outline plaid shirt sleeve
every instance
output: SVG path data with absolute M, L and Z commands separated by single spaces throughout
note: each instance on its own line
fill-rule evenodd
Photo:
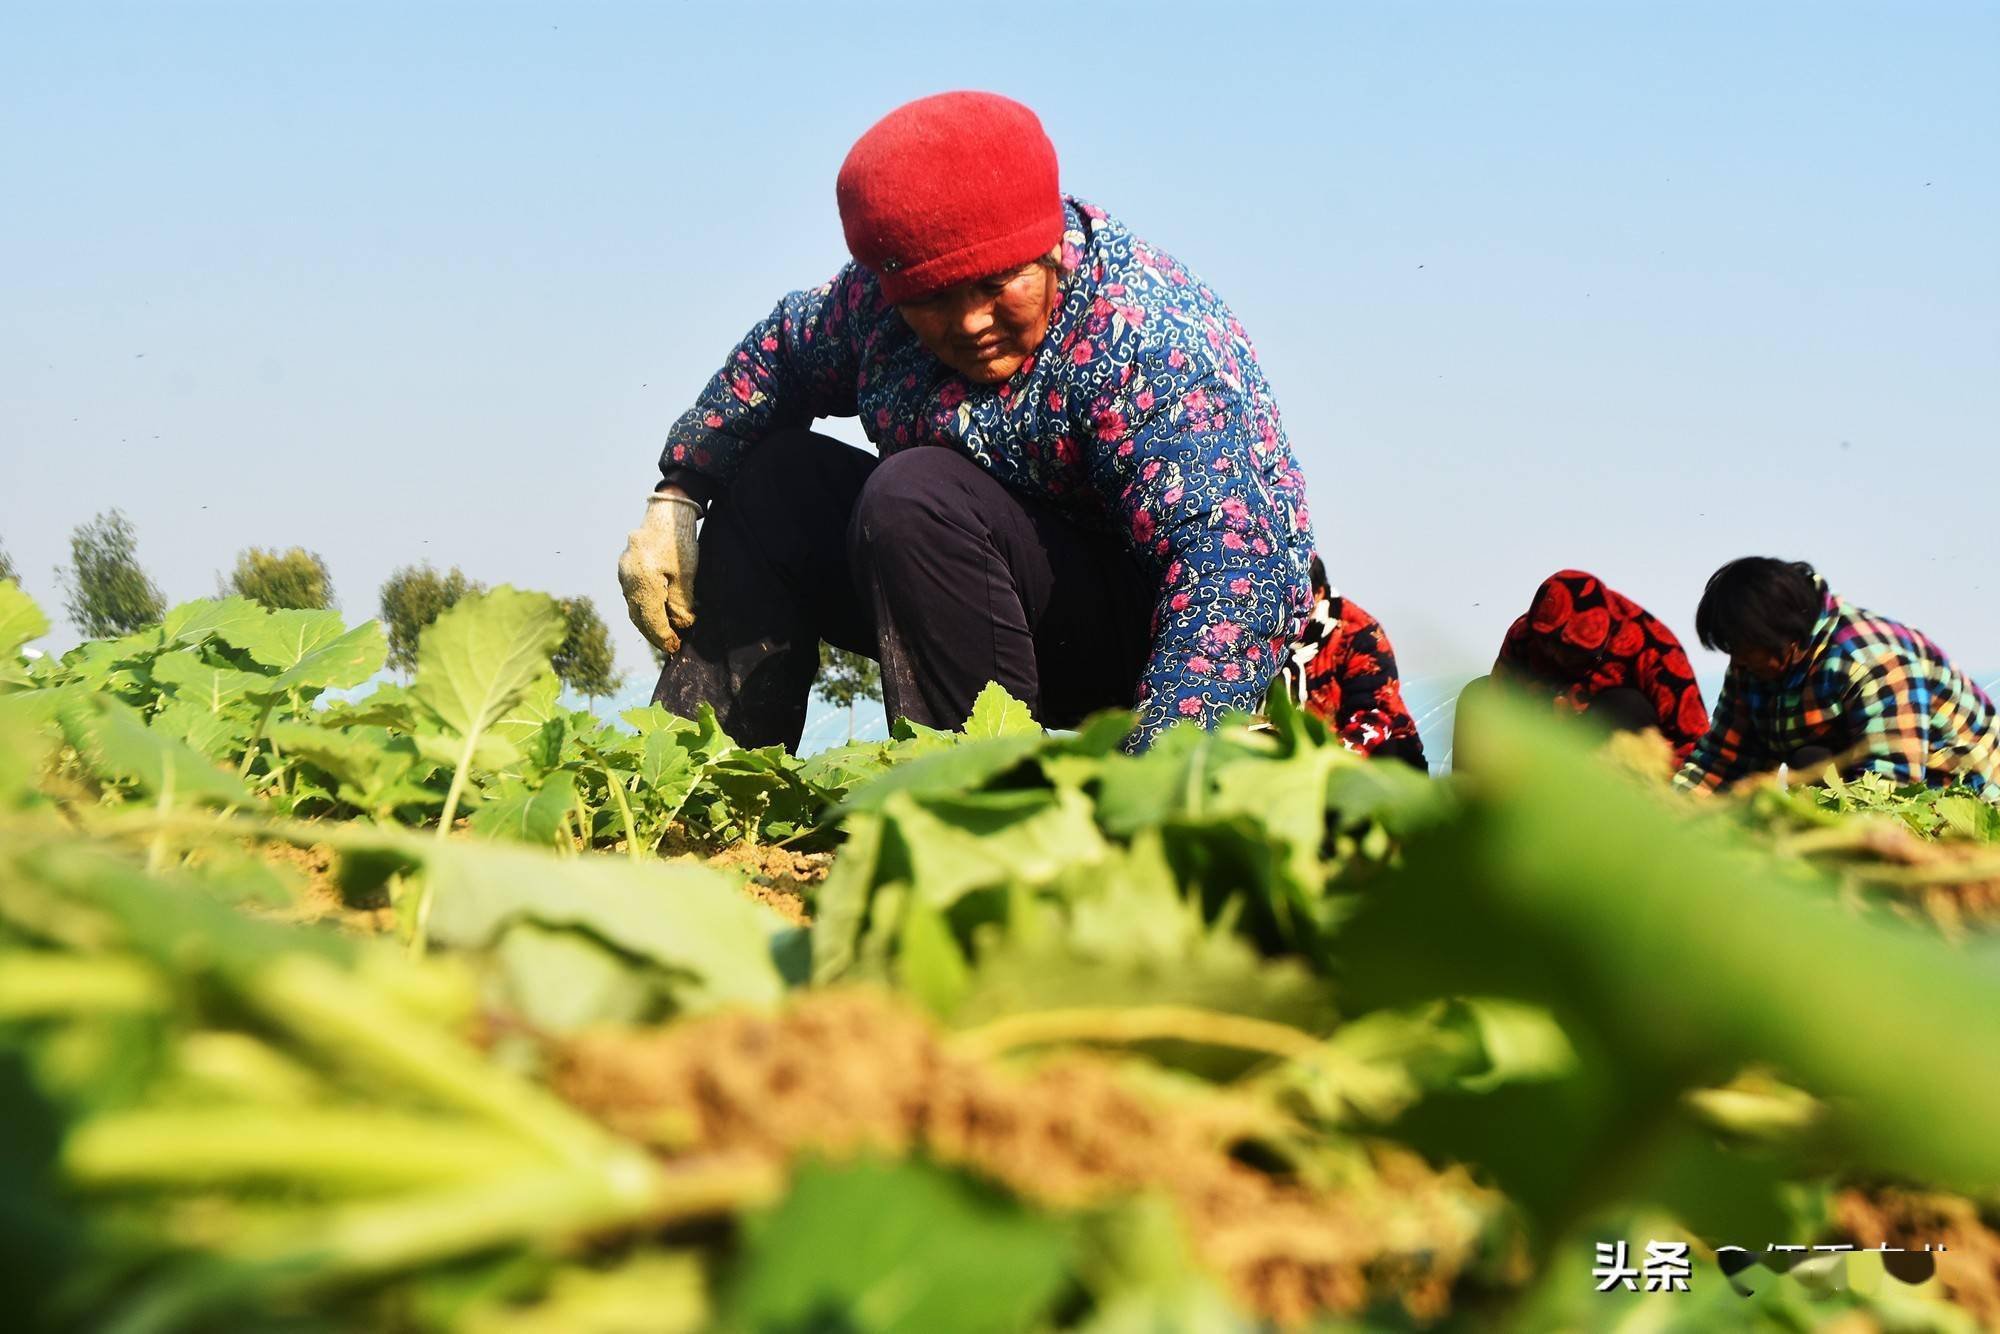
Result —
M 1748 705 L 1733 672 L 1725 677 L 1708 730 L 1696 743 L 1687 763 L 1674 775 L 1673 786 L 1682 791 L 1712 792 L 1765 765 L 1766 748 L 1750 723 Z
M 1934 702 L 1931 682 L 1905 655 L 1886 650 L 1856 653 L 1843 663 L 1844 689 L 1830 693 L 1820 716 L 1810 722 L 1845 722 L 1844 733 L 1848 740 L 1842 762 L 1854 773 L 1880 773 L 1904 785 L 1926 781 L 1929 750 L 1929 720 Z

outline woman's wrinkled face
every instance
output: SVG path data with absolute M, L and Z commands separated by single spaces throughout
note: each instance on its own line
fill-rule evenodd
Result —
M 956 372 L 977 383 L 994 384 L 1009 379 L 1044 340 L 1051 315 L 1060 299 L 1060 284 L 1054 271 L 1038 260 L 1021 267 L 956 285 L 918 300 L 901 304 L 896 308 L 928 351 Z

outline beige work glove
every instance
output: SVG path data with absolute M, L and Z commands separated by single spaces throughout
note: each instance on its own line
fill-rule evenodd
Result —
M 693 587 L 698 563 L 697 520 L 703 511 L 699 503 L 688 497 L 655 492 L 650 496 L 641 526 L 629 533 L 627 546 L 618 563 L 619 580 L 633 625 L 660 651 L 671 655 L 681 647 L 680 632 L 694 624 Z

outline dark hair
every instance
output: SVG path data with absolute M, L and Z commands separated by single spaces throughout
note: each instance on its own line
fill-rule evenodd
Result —
M 1789 562 L 1767 557 L 1742 557 L 1723 566 L 1709 578 L 1696 613 L 1696 632 L 1701 643 L 1709 649 L 1732 653 L 1746 648 L 1780 652 L 1807 640 L 1823 608 L 1823 595 L 1813 567 L 1805 562 Z

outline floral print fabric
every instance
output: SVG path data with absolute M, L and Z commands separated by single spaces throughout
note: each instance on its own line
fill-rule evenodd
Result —
M 1049 499 L 1084 523 L 1118 531 L 1158 582 L 1151 655 L 1136 692 L 1138 745 L 1177 720 L 1209 724 L 1226 710 L 1255 711 L 1311 605 L 1312 538 L 1302 479 L 1250 340 L 1220 297 L 1177 262 L 1089 203 L 1067 201 L 1063 293 L 1044 343 L 1007 382 L 982 386 L 955 373 L 925 350 L 865 269 L 850 262 L 829 284 L 788 295 L 751 330 L 669 433 L 660 464 L 728 483 L 746 452 L 772 431 L 826 416 L 856 416 L 883 456 L 922 445 L 958 448 L 1012 488 Z
M 1287 688 L 1295 703 L 1329 723 L 1348 749 L 1364 755 L 1401 759 L 1424 772 L 1429 771 L 1416 723 L 1404 702 L 1394 650 L 1379 620 L 1329 585 L 1322 564 L 1316 557 L 1311 565 L 1316 599 L 1303 631 L 1291 649 L 1285 673 Z
M 1587 572 L 1563 569 L 1541 583 L 1529 611 L 1512 623 L 1492 672 L 1494 677 L 1554 690 L 1555 707 L 1564 712 L 1586 713 L 1595 694 L 1619 687 L 1634 688 L 1652 704 L 1658 727 L 1684 762 L 1709 726 L 1709 715 L 1680 641 L 1664 623 Z

